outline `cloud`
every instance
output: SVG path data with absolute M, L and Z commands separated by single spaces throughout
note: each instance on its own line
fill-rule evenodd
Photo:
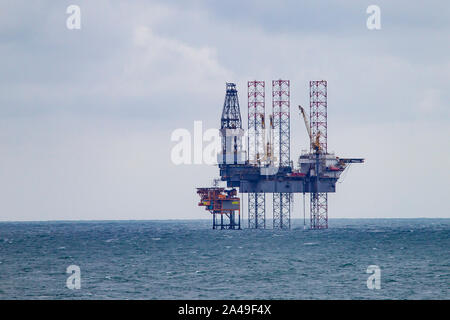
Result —
M 46 11 L 40 11 L 34 6 L 23 5 L 21 16 L 25 17 L 23 25 L 12 19 L 5 19 L 3 31 L 6 41 L 0 44 L 2 51 L 0 82 L 0 102 L 2 106 L 0 113 L 6 116 L 21 116 L 59 112 L 105 114 L 122 116 L 128 112 L 132 114 L 146 114 L 150 108 L 155 115 L 163 116 L 162 104 L 178 106 L 181 101 L 178 97 L 193 101 L 211 98 L 211 92 L 220 92 L 228 78 L 233 74 L 219 62 L 216 47 L 204 44 L 191 44 L 174 36 L 166 36 L 151 28 L 163 29 L 169 20 L 176 20 L 185 13 L 172 6 L 147 2 L 113 5 L 103 2 L 80 2 L 82 17 L 82 29 L 74 31 L 66 28 L 64 20 L 67 16 L 64 4 L 54 5 L 47 4 Z M 17 15 L 18 8 L 4 8 L 12 15 Z
M 124 76 L 121 83 L 132 84 L 126 87 L 135 94 L 145 95 L 163 92 L 169 94 L 174 91 L 188 93 L 203 93 L 211 87 L 211 83 L 221 82 L 232 77 L 231 72 L 222 66 L 217 59 L 217 52 L 215 48 L 206 46 L 198 47 L 192 46 L 179 40 L 161 36 L 156 34 L 147 26 L 138 26 L 133 31 L 133 47 L 124 68 Z M 136 90 L 130 89 L 132 87 Z

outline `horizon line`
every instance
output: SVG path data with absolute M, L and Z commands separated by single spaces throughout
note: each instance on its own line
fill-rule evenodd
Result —
M 73 219 L 66 219 L 44 220 L 0 220 L 0 223 L 16 223 L 39 222 L 148 222 L 155 221 L 153 222 L 176 221 L 211 221 L 207 218 L 199 218 L 195 219 L 191 218 L 174 218 L 172 219 L 81 219 L 77 220 Z M 395 220 L 432 219 L 445 219 L 450 220 L 450 217 L 376 217 L 354 218 L 350 218 L 330 218 L 327 220 Z M 291 220 L 298 220 L 303 221 L 303 218 L 291 218 Z

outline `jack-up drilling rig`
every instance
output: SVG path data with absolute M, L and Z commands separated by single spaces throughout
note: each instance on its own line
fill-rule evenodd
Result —
M 270 121 L 269 136 L 266 144 L 265 105 L 265 81 L 248 81 L 248 152 L 242 150 L 243 131 L 236 85 L 232 83 L 227 83 L 225 100 L 221 120 L 221 129 L 222 149 L 218 156 L 221 181 L 226 181 L 228 189 L 222 188 L 197 188 L 201 199 L 200 206 L 205 206 L 213 215 L 213 228 L 240 229 L 240 202 L 235 188 L 239 188 L 239 193 L 248 193 L 248 228 L 266 229 L 265 201 L 267 193 L 273 193 L 273 229 L 289 229 L 291 225 L 291 202 L 295 193 L 310 194 L 310 229 L 328 229 L 328 200 L 327 193 L 336 191 L 336 183 L 344 170 L 352 163 L 364 163 L 364 158 L 340 158 L 327 151 L 327 81 L 310 81 L 310 104 L 309 121 L 305 110 L 299 106 L 309 137 L 310 151 L 301 154 L 296 168 L 290 158 L 290 80 L 273 80 L 272 85 L 272 113 L 269 117 Z M 221 215 L 220 223 L 217 222 L 216 213 Z M 222 203 L 226 203 L 224 211 Z M 216 209 L 211 205 L 216 203 Z

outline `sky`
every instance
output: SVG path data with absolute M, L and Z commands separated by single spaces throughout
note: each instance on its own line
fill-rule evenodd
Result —
M 193 134 L 194 121 L 202 121 L 204 130 L 219 127 L 226 82 L 237 83 L 243 120 L 247 115 L 246 85 L 248 80 L 265 80 L 268 98 L 271 79 L 291 80 L 291 159 L 295 161 L 301 150 L 307 148 L 307 133 L 295 105 L 309 105 L 309 80 L 328 80 L 328 149 L 343 157 L 364 157 L 365 164 L 352 166 L 329 199 L 329 218 L 383 218 L 450 217 L 449 193 L 450 169 L 450 4 L 446 1 L 411 2 L 407 1 L 190 1 L 37 1 L 1 0 L 0 6 L 0 221 L 56 220 L 104 220 L 195 219 L 210 218 L 207 212 L 197 206 L 196 187 L 210 186 L 219 173 L 217 167 L 205 164 L 174 164 L 170 154 L 176 144 L 170 137 L 175 130 L 184 128 Z M 381 30 L 369 30 L 366 25 L 368 5 L 380 6 Z M 77 4 L 81 11 L 81 29 L 67 29 L 67 6 Z M 297 194 L 291 217 L 302 218 L 301 201 Z M 269 97 L 265 108 L 271 110 Z

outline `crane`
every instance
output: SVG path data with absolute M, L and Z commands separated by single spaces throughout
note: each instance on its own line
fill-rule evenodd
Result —
M 310 143 L 312 147 L 312 149 L 316 151 L 317 153 L 320 152 L 321 148 L 320 143 L 320 130 L 314 138 L 312 136 L 311 130 L 308 119 L 307 118 L 306 113 L 304 109 L 301 105 L 298 105 L 299 109 L 303 117 L 306 128 L 310 139 Z

